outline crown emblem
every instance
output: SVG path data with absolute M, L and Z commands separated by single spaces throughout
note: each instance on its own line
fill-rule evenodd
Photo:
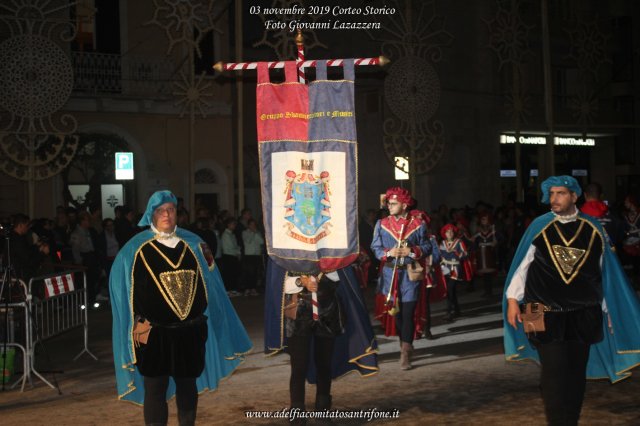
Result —
M 312 171 L 313 171 L 313 166 L 314 160 L 306 160 L 302 159 L 301 162 L 301 170 Z

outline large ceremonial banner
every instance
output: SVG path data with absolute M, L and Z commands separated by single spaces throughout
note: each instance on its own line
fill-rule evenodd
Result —
M 316 80 L 307 85 L 297 81 L 296 61 L 285 62 L 285 82 L 280 84 L 270 83 L 268 65 L 263 62 L 258 64 L 257 109 L 257 128 L 261 174 L 263 211 L 268 255 L 280 266 L 290 271 L 314 273 L 342 268 L 353 262 L 358 255 L 357 214 L 357 153 L 354 98 L 354 60 L 344 60 L 344 80 L 327 80 L 326 61 L 316 61 Z

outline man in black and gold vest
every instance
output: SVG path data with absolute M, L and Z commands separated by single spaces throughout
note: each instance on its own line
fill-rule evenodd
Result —
M 576 202 L 582 191 L 577 181 L 572 176 L 554 176 L 542 182 L 543 202 L 551 205 L 551 212 L 539 217 L 532 223 L 521 241 L 506 282 L 505 350 L 508 360 L 536 358 L 535 349 L 541 364 L 541 392 L 547 420 L 552 425 L 577 425 L 584 397 L 587 376 L 592 377 L 602 373 L 598 369 L 610 362 L 614 356 L 608 356 L 604 362 L 598 354 L 608 352 L 601 346 L 611 346 L 605 331 L 627 334 L 625 323 L 611 322 L 610 311 L 620 312 L 619 299 L 612 292 L 624 290 L 625 282 L 616 275 L 612 280 L 611 271 L 620 269 L 606 242 L 604 231 L 597 220 L 578 211 Z M 530 303 L 535 303 L 544 316 L 544 331 L 529 332 L 527 343 L 523 336 L 521 308 Z M 628 302 L 633 302 L 624 315 L 636 315 L 638 304 L 631 295 Z M 591 345 L 598 345 L 595 355 L 590 353 Z
M 199 392 L 216 389 L 219 381 L 233 372 L 252 346 L 244 328 L 228 298 L 211 252 L 206 244 L 198 236 L 177 226 L 177 199 L 171 192 L 166 190 L 153 193 L 139 226 L 149 226 L 148 230 L 139 233 L 124 246 L 114 261 L 110 276 L 110 287 L 113 317 L 113 349 L 119 398 L 144 405 L 145 425 L 166 425 L 168 420 L 167 400 L 175 394 L 179 424 L 187 426 L 195 423 Z

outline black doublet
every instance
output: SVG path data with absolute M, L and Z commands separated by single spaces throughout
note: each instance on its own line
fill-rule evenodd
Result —
M 202 276 L 196 258 L 184 241 L 180 241 L 174 249 L 154 241 L 143 244 L 136 256 L 133 273 L 133 302 L 134 314 L 150 321 L 153 327 L 149 335 L 147 344 L 136 348 L 137 366 L 143 376 L 153 376 L 170 375 L 176 377 L 199 377 L 204 367 L 205 344 L 207 337 L 207 326 L 205 312 L 207 305 L 207 298 Z M 176 308 L 170 307 L 172 302 L 166 290 L 161 290 L 162 284 L 161 274 L 182 270 L 192 271 L 196 274 L 194 279 L 195 293 L 190 309 L 183 320 L 176 312 Z
M 304 288 L 299 294 L 296 319 L 292 320 L 287 317 L 285 323 L 287 337 L 296 336 L 308 336 L 314 334 L 321 337 L 335 337 L 339 335 L 344 331 L 345 319 L 345 314 L 336 292 L 339 282 L 334 282 L 325 276 L 318 282 L 318 313 L 319 317 L 318 321 L 314 321 L 312 314 L 311 293 Z M 289 304 L 292 295 L 286 295 L 286 303 Z
M 535 257 L 528 269 L 525 288 L 524 303 L 539 302 L 551 308 L 551 312 L 545 312 L 545 320 L 546 332 L 529 336 L 533 343 L 573 340 L 590 344 L 602 340 L 602 313 L 600 305 L 602 301 L 602 275 L 600 265 L 604 242 L 601 235 L 589 221 L 579 217 L 575 221 L 564 223 L 553 221 L 534 239 Z

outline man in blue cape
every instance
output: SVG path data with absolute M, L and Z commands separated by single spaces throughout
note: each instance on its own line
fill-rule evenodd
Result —
M 548 423 L 553 424 L 578 424 L 587 379 L 606 379 L 616 382 L 630 376 L 629 370 L 640 364 L 640 305 L 615 254 L 610 249 L 603 229 L 597 220 L 578 211 L 575 204 L 582 191 L 577 181 L 571 176 L 553 176 L 542 183 L 543 203 L 551 205 L 551 211 L 535 219 L 528 228 L 519 244 L 506 281 L 503 303 L 505 356 L 510 361 L 532 359 L 541 363 L 541 391 Z M 528 304 L 537 304 L 538 312 L 544 312 L 544 331 L 524 333 L 521 309 Z
M 113 318 L 113 348 L 118 398 L 144 405 L 145 425 L 167 424 L 167 400 L 175 394 L 180 426 L 195 424 L 198 393 L 207 390 L 215 390 L 220 380 L 232 373 L 252 346 L 245 330 L 227 296 L 220 275 L 208 246 L 195 234 L 177 227 L 176 197 L 169 190 L 155 192 L 149 200 L 145 213 L 138 225 L 151 227 L 133 237 L 118 253 L 110 273 L 110 288 Z

